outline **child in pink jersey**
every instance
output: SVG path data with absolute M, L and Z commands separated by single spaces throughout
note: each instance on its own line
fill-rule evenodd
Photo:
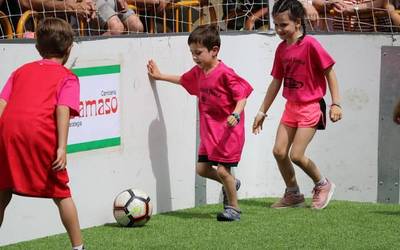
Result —
M 335 73 L 333 69 L 334 61 L 330 56 L 313 37 L 305 35 L 305 25 L 304 18 L 305 12 L 300 2 L 296 0 L 278 0 L 273 6 L 273 17 L 277 33 L 283 41 L 279 45 L 276 51 L 272 73 L 273 79 L 253 123 L 253 133 L 258 134 L 261 130 L 266 114 L 277 94 L 283 82 L 283 95 L 287 100 L 285 108 L 277 133 L 273 153 L 286 186 L 284 197 L 272 205 L 272 208 L 282 208 L 304 206 L 304 196 L 300 192 L 293 167 L 292 162 L 299 166 L 314 182 L 313 197 L 311 208 L 316 209 L 324 209 L 328 204 L 334 191 L 335 185 L 321 174 L 315 163 L 304 155 L 307 147 L 318 129 L 325 129 L 325 104 L 323 97 L 326 92 L 326 79 L 328 83 L 332 99 L 329 115 L 332 122 L 340 120 L 342 116 L 338 86 Z
M 69 56 L 73 41 L 73 32 L 69 24 L 62 19 L 54 18 L 47 18 L 38 24 L 36 48 L 44 59 L 25 64 L 13 72 L 0 94 L 0 227 L 3 220 L 5 210 L 11 200 L 13 194 L 24 196 L 46 198 L 52 198 L 58 208 L 62 222 L 67 231 L 73 250 L 83 250 L 83 245 L 77 211 L 68 184 L 69 180 L 67 170 L 66 148 L 70 117 L 79 116 L 79 80 L 72 72 L 63 66 L 66 62 Z
M 197 65 L 181 76 L 162 74 L 154 61 L 150 60 L 147 66 L 149 75 L 154 79 L 167 81 L 181 85 L 187 90 L 189 94 L 197 96 L 200 116 L 200 143 L 196 170 L 199 175 L 214 180 L 223 184 L 224 204 L 224 211 L 216 216 L 218 221 L 235 221 L 240 220 L 240 211 L 237 199 L 237 191 L 240 186 L 240 181 L 231 174 L 231 167 L 236 167 L 240 160 L 244 142 L 244 109 L 247 97 L 252 93 L 252 88 L 247 81 L 238 76 L 234 71 L 217 58 L 220 47 L 220 39 L 217 26 L 203 25 L 196 28 L 189 36 L 188 42 L 194 61 Z

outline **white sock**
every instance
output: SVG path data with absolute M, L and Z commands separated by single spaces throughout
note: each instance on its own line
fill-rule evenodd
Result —
M 74 246 L 72 250 L 84 250 L 84 245 L 82 244 L 83 245 L 75 246 Z

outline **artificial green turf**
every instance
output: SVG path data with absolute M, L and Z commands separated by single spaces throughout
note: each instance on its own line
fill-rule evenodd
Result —
M 320 211 L 315 211 L 308 208 L 284 209 L 276 210 L 268 207 L 277 199 L 249 199 L 239 201 L 243 214 L 240 222 L 217 222 L 215 216 L 221 209 L 221 204 L 204 206 L 200 207 L 155 215 L 146 225 L 140 228 L 123 228 L 113 224 L 90 228 L 83 231 L 86 246 L 88 250 L 139 249 L 299 249 L 400 249 L 400 205 L 364 203 L 341 201 L 332 201 L 327 209 Z M 68 238 L 66 234 L 62 234 L 35 240 L 11 245 L 0 248 L 5 250 L 70 249 Z

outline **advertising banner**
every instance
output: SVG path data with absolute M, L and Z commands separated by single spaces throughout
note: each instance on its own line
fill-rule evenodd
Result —
M 70 120 L 70 126 L 67 151 L 70 153 L 108 147 L 121 145 L 120 126 L 119 86 L 120 80 L 120 65 L 110 65 L 104 66 L 84 68 L 76 68 L 71 70 L 79 77 L 80 83 L 80 116 Z

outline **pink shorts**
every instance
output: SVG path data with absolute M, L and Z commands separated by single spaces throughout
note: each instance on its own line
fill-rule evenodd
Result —
M 318 129 L 325 129 L 326 119 L 325 115 L 326 105 L 323 99 L 319 101 L 306 103 L 302 103 L 287 101 L 286 103 L 284 112 L 281 119 L 281 123 L 289 127 L 302 128 L 316 127 Z

